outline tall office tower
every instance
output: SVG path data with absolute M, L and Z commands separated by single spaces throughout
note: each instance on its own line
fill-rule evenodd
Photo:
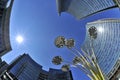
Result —
M 60 12 L 66 12 L 71 14 L 77 18 L 78 19 L 85 18 L 86 17 L 102 11 L 113 8 L 118 7 L 120 6 L 120 0 L 56 0 L 57 4 L 57 7 L 59 15 L 62 13 Z
M 86 28 L 86 36 L 83 46 L 82 44 L 82 49 L 88 53 L 89 53 L 89 56 L 93 57 L 92 53 L 92 49 L 91 48 L 95 49 L 94 50 L 97 61 L 104 75 L 107 79 L 111 79 L 115 74 L 115 72 L 117 72 L 120 66 L 120 30 L 119 32 L 120 28 L 120 19 L 102 19 L 104 20 L 100 20 L 92 22 L 87 23 Z M 91 37 L 90 36 L 90 35 L 95 35 Z M 90 33 L 91 32 L 93 33 Z
M 7 54 L 5 53 L 11 50 L 10 40 L 9 33 L 9 28 L 10 18 L 11 10 L 13 3 L 14 0 L 11 0 L 10 4 L 7 8 L 7 4 L 8 0 L 0 0 L 0 57 L 4 55 L 5 54 Z
M 41 69 L 39 76 L 39 79 L 37 80 L 73 80 L 71 71 L 65 72 L 61 71 L 63 70 L 50 68 L 49 71 L 46 71 Z
M 59 80 L 57 79 L 62 80 L 73 80 L 72 77 L 71 73 L 70 71 L 66 72 L 63 72 L 62 70 L 52 69 L 48 70 L 50 71 L 46 71 L 42 69 L 42 66 L 37 63 L 27 54 L 24 54 L 22 55 L 17 58 L 12 62 L 11 62 L 10 66 L 9 66 L 7 71 L 9 72 L 7 73 L 11 73 L 19 80 Z
M 73 80 L 72 76 L 71 71 L 65 72 L 60 71 L 62 70 L 54 69 L 50 68 L 49 73 L 48 80 L 59 80 L 57 79 L 62 80 Z M 51 75 L 51 73 L 52 73 L 52 74 Z
M 19 79 L 22 80 L 37 80 L 39 76 L 40 71 L 42 67 L 43 66 L 41 66 L 34 61 L 28 54 L 24 54 L 20 56 L 13 61 L 10 65 L 8 69 L 9 73 L 10 72 Z

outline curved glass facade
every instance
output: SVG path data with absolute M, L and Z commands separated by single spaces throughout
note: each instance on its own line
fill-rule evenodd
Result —
M 57 0 L 58 13 L 61 14 L 61 12 L 67 12 L 71 14 L 77 18 L 79 19 L 89 16 L 98 12 L 104 11 L 104 10 L 112 8 L 117 7 L 119 3 L 117 2 L 120 0 Z
M 2 56 L 11 50 L 10 40 L 9 33 L 9 29 L 10 19 L 11 11 L 13 4 L 14 0 L 11 0 L 10 4 L 7 8 L 6 6 L 9 0 L 0 0 L 0 58 Z
M 120 58 L 120 30 L 119 32 L 120 28 L 120 19 L 103 19 L 105 20 L 100 20 L 88 23 L 86 26 L 86 38 L 82 47 L 82 49 L 86 51 L 87 53 L 91 53 L 91 48 L 90 43 L 93 43 L 93 46 L 96 58 L 97 58 L 97 61 L 101 69 L 105 75 L 109 78 L 111 77 L 120 65 L 119 56 Z M 97 38 L 95 39 L 91 39 L 89 35 L 89 32 L 88 31 L 90 27 L 94 27 L 93 26 L 97 29 Z
M 4 26 L 2 25 L 4 21 L 3 20 L 4 20 L 4 16 L 5 16 L 6 12 L 5 12 L 5 9 L 6 9 L 6 4 L 7 4 L 8 0 L 3 0 L 3 1 L 0 1 L 0 52 L 1 54 L 0 55 L 2 55 L 2 52 L 4 52 L 5 49 L 4 40 L 3 38 L 5 37 L 3 35 L 4 35 L 4 30 L 3 29 L 4 29 Z M 3 35 L 2 34 L 3 34 Z

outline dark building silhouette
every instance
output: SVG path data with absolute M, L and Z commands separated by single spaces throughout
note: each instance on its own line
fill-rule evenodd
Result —
M 11 73 L 7 71 L 9 66 L 9 64 L 7 64 L 4 60 L 3 62 L 0 58 L 0 80 L 17 80 L 17 78 Z
M 7 8 L 7 4 L 8 0 L 0 0 L 0 57 L 1 57 L 9 51 L 11 50 L 10 40 L 9 35 L 9 30 L 10 18 L 11 10 L 13 3 L 14 0 L 11 0 L 10 4 L 9 4 Z
M 6 69 L 7 71 L 8 66 L 9 66 L 5 61 L 1 61 L 0 64 L 0 74 L 2 74 Z
M 33 60 L 28 54 L 24 54 L 22 55 L 21 55 L 12 62 L 11 63 L 9 66 L 8 71 L 8 72 L 13 74 L 18 80 L 73 80 L 72 77 L 71 71 L 65 72 L 64 72 L 61 70 L 55 69 L 51 69 L 51 67 L 49 71 L 47 71 L 43 70 L 41 65 L 40 65 Z

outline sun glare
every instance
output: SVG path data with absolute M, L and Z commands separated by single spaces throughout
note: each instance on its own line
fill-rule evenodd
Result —
M 16 41 L 19 43 L 22 43 L 24 39 L 23 38 L 23 37 L 19 35 L 19 36 L 16 37 Z
M 104 33 L 104 28 L 100 27 L 99 26 L 98 31 L 102 33 L 103 31 Z

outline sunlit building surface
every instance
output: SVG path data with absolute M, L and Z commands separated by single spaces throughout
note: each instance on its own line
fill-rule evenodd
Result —
M 43 70 L 41 65 L 40 65 L 33 60 L 28 54 L 24 54 L 20 56 L 13 61 L 10 65 L 8 69 L 8 72 L 12 73 L 18 80 L 73 80 L 72 78 L 71 71 L 65 72 L 64 72 L 61 70 L 55 69 L 51 69 L 48 71 Z
M 71 14 L 77 18 L 79 19 L 84 18 L 91 15 L 105 10 L 113 8 L 118 7 L 120 6 L 120 0 L 56 0 L 57 4 L 58 12 L 60 16 L 61 12 L 66 12 Z
M 102 20 L 95 21 L 93 22 L 89 22 L 86 27 L 86 37 L 83 45 L 82 48 L 84 50 L 88 53 L 91 53 L 91 43 L 92 44 L 94 49 L 95 55 L 97 59 L 97 61 L 100 67 L 103 72 L 104 75 L 109 79 L 117 72 L 120 65 L 120 30 L 119 32 L 120 28 L 120 19 L 104 19 Z M 97 32 L 96 35 L 97 36 L 93 39 L 90 38 L 88 30 L 92 27 L 95 27 Z M 89 55 L 92 56 L 91 54 Z
M 11 10 L 13 3 L 14 0 L 11 0 L 10 4 L 9 4 L 7 8 L 7 4 L 8 0 L 0 0 L 0 57 L 4 55 L 5 54 L 7 54 L 5 53 L 11 50 L 10 40 L 9 35 L 9 28 L 10 18 Z

